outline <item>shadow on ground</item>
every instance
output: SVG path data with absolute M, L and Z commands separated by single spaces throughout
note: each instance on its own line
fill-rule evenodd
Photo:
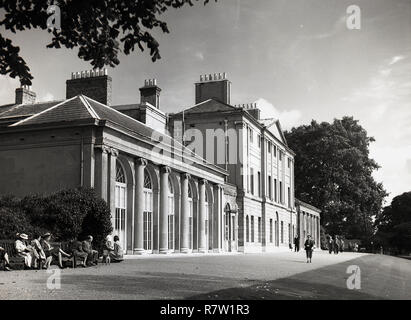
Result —
M 411 299 L 411 285 L 409 280 L 411 276 L 411 262 L 403 259 L 386 257 L 377 255 L 369 255 L 347 261 L 273 280 L 267 281 L 214 276 L 208 276 L 191 273 L 137 271 L 124 274 L 85 274 L 77 273 L 65 274 L 62 278 L 62 290 L 53 298 L 64 299 L 105 299 L 109 298 L 118 299 L 181 299 L 196 300 L 200 299 L 211 300 L 237 300 L 241 299 L 260 300 L 309 299 L 321 300 L 336 299 L 352 299 L 356 300 L 367 299 Z M 361 267 L 362 286 L 360 290 L 349 290 L 346 283 L 349 275 L 346 268 L 351 265 L 357 265 Z M 315 262 L 311 266 L 315 266 Z

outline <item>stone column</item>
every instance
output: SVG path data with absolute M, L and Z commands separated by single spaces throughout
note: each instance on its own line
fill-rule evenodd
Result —
M 181 225 L 180 234 L 181 243 L 180 252 L 184 253 L 188 253 L 190 251 L 189 246 L 189 218 L 188 195 L 188 180 L 190 179 L 190 175 L 184 172 L 181 176 L 181 218 L 180 227 Z
M 198 226 L 199 224 L 198 233 L 198 251 L 201 252 L 206 252 L 207 250 L 206 238 L 205 231 L 205 215 L 206 217 L 205 208 L 205 190 L 206 180 L 202 178 L 199 182 L 199 216 L 198 220 L 199 218 Z
M 108 154 L 110 150 L 107 146 L 102 145 L 96 146 L 95 157 L 95 190 L 98 195 L 104 200 L 108 201 L 108 197 L 107 193 L 108 189 L 107 185 L 108 175 Z
M 144 201 L 144 196 L 143 192 L 144 184 L 144 170 L 147 164 L 147 160 L 141 158 L 135 159 L 135 176 L 136 174 L 135 183 L 136 183 L 135 190 L 135 215 L 134 219 L 135 223 L 134 238 L 134 253 L 139 254 L 144 254 L 144 243 L 143 245 L 144 237 L 144 223 L 143 219 Z
M 169 167 L 165 166 L 161 168 L 160 185 L 160 206 L 159 229 L 159 238 L 160 236 L 159 251 L 161 253 L 169 253 L 168 244 L 168 205 L 169 187 L 168 189 L 169 174 L 171 171 Z
M 306 217 L 304 211 L 300 211 L 301 217 L 301 226 L 300 243 L 300 248 L 303 248 L 304 243 L 305 239 L 305 232 L 304 232 L 306 229 Z
M 107 201 L 110 207 L 110 209 L 112 217 L 112 225 L 114 229 L 115 223 L 115 194 L 116 172 L 116 163 L 118 155 L 118 151 L 116 149 L 110 148 L 109 161 L 109 165 L 108 186 L 107 184 L 108 189 L 107 194 L 108 192 L 108 199 Z
M 318 248 L 321 248 L 321 230 L 320 221 L 320 217 L 318 217 L 317 220 L 317 227 L 318 233 L 317 235 L 318 245 L 317 244 Z

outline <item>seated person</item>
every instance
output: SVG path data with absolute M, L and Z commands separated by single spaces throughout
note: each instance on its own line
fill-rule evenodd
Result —
M 0 263 L 4 264 L 3 265 L 4 271 L 11 271 L 11 267 L 10 267 L 8 255 L 5 249 L 1 247 L 0 248 Z
M 123 250 L 120 243 L 118 235 L 114 236 L 114 250 L 109 253 L 111 261 L 114 262 L 120 262 L 124 260 L 123 257 Z
M 72 240 L 71 242 L 70 240 L 70 253 L 74 256 L 76 260 L 82 260 L 82 264 L 81 265 L 82 267 L 86 267 L 87 260 L 88 256 L 87 252 L 85 252 L 83 251 L 83 247 L 81 242 L 76 240 Z
M 39 234 L 35 234 L 34 237 L 35 238 L 31 241 L 31 245 L 33 249 L 33 253 L 35 257 L 34 261 L 33 262 L 33 266 L 35 269 L 39 268 L 40 270 L 42 262 L 43 263 L 47 263 L 46 261 L 47 259 L 42 247 L 40 243 L 41 237 Z
M 82 247 L 83 251 L 87 253 L 88 257 L 87 265 L 97 265 L 98 261 L 98 252 L 95 250 L 93 250 L 92 245 L 93 238 L 90 234 L 82 243 Z
M 32 268 L 32 265 L 35 258 L 36 258 L 34 253 L 32 252 L 34 251 L 32 247 L 31 246 L 26 244 L 27 239 L 28 241 L 28 237 L 25 233 L 19 234 L 19 233 L 15 236 L 17 236 L 17 240 L 15 242 L 15 248 L 17 252 L 18 256 L 23 257 L 25 261 L 25 267 L 29 269 Z
M 51 238 L 51 234 L 49 233 L 45 233 L 41 238 L 41 245 L 43 249 L 48 260 L 47 259 L 45 266 L 43 266 L 47 269 L 50 265 L 52 262 L 53 258 L 57 259 L 58 260 L 58 264 L 60 268 L 63 268 L 63 259 L 65 258 L 69 258 L 72 256 L 71 255 L 65 252 L 59 247 L 53 248 L 50 244 Z

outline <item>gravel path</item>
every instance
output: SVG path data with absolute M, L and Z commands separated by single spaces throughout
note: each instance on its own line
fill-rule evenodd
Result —
M 46 283 L 51 274 L 44 271 L 24 271 L 0 272 L 0 299 L 221 299 L 387 299 L 411 299 L 411 260 L 386 256 L 355 253 L 345 253 L 337 255 L 330 255 L 326 252 L 315 251 L 312 264 L 306 264 L 304 253 L 282 252 L 277 253 L 222 255 L 203 255 L 197 254 L 176 256 L 170 255 L 164 256 L 134 257 L 119 264 L 103 265 L 87 268 L 67 269 L 61 270 L 61 289 L 48 289 Z M 361 290 L 347 290 L 346 280 L 350 276 L 346 268 L 351 265 L 359 265 L 361 273 Z

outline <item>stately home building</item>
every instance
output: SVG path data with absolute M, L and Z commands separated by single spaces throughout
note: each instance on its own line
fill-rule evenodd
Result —
M 112 105 L 112 79 L 104 70 L 74 73 L 66 83 L 66 98 L 59 101 L 36 103 L 36 94 L 28 87 L 17 88 L 15 103 L 0 106 L 0 194 L 12 194 L 22 196 L 32 193 L 49 193 L 66 188 L 91 187 L 109 204 L 112 214 L 113 233 L 119 236 L 127 254 L 186 252 L 223 252 L 227 251 L 262 252 L 288 248 L 295 235 L 300 234 L 300 241 L 311 233 L 318 244 L 320 219 L 319 210 L 294 198 L 294 152 L 288 147 L 278 119 L 261 119 L 259 110 L 256 105 L 235 106 L 230 104 L 231 84 L 224 74 L 202 76 L 195 86 L 195 105 L 179 113 L 166 114 L 161 110 L 160 99 L 161 90 L 154 79 L 146 80 L 140 89 L 140 102 L 126 105 Z

